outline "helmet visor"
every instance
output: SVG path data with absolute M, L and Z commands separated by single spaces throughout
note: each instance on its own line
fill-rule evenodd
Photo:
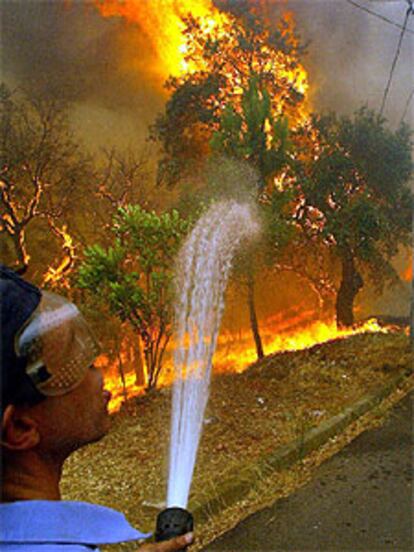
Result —
M 26 358 L 26 372 L 38 390 L 46 396 L 52 396 L 63 395 L 76 387 L 84 378 L 88 369 L 100 353 L 99 345 L 84 318 L 76 306 L 60 296 L 49 292 L 42 292 L 42 298 L 38 306 L 26 323 L 15 337 L 15 348 L 17 356 Z

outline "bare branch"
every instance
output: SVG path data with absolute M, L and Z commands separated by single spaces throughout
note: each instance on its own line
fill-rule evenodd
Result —
M 56 225 L 52 218 L 48 216 L 48 224 L 52 231 L 59 239 L 63 241 L 62 247 L 64 254 L 63 258 L 56 269 L 50 266 L 44 276 L 43 281 L 44 284 L 51 284 L 52 286 L 62 282 L 63 279 L 70 271 L 74 265 L 76 258 L 76 247 L 71 236 L 68 232 L 67 226 L 65 224 L 60 228 Z

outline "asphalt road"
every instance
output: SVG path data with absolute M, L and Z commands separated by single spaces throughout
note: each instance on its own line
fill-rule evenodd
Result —
M 383 427 L 365 432 L 339 453 L 320 466 L 311 482 L 288 497 L 275 502 L 272 506 L 252 515 L 206 548 L 204 552 L 232 551 L 236 552 L 253 551 L 317 551 L 328 552 L 351 551 L 376 551 L 402 552 L 414 551 L 413 521 L 414 513 L 412 486 L 413 460 L 413 412 L 414 392 L 393 408 Z

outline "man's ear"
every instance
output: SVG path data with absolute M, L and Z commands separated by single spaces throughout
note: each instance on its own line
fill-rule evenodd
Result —
M 35 419 L 21 409 L 13 405 L 8 405 L 3 413 L 2 422 L 2 428 L 1 443 L 3 447 L 9 450 L 13 450 L 20 451 L 32 449 L 40 442 L 40 434 L 38 430 L 38 425 Z

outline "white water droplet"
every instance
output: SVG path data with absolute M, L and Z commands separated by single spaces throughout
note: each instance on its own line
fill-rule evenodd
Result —
M 185 508 L 187 504 L 208 396 L 212 362 L 224 306 L 224 294 L 234 254 L 242 241 L 259 232 L 259 227 L 252 214 L 250 205 L 227 201 L 213 205 L 198 222 L 182 247 L 179 257 L 176 282 L 177 292 L 175 350 L 174 362 L 175 366 L 175 378 L 173 386 L 173 393 L 167 507 L 176 506 Z

